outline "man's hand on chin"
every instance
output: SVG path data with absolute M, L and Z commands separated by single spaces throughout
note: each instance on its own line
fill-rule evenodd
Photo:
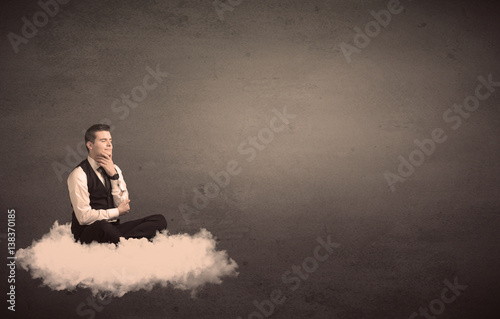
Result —
M 116 174 L 117 174 L 114 164 L 112 160 L 112 155 L 110 154 L 102 153 L 98 155 L 97 155 L 95 160 L 100 166 L 104 168 L 104 169 L 108 175 L 108 176 L 112 176 Z

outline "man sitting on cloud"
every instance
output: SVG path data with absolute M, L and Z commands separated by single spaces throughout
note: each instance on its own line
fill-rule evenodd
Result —
M 149 291 L 157 285 L 164 287 L 170 286 L 177 289 L 188 290 L 194 295 L 199 288 L 207 283 L 221 284 L 224 276 L 237 276 L 237 263 L 227 255 L 226 251 L 216 251 L 216 239 L 204 228 L 194 235 L 184 234 L 169 235 L 166 230 L 167 223 L 163 215 L 154 215 L 122 223 L 116 218 L 130 211 L 128 194 L 121 170 L 112 162 L 112 143 L 108 125 L 97 124 L 89 128 L 84 136 L 89 154 L 72 172 L 68 178 L 68 186 L 73 210 L 71 227 L 69 223 L 61 225 L 56 221 L 49 232 L 39 240 L 34 240 L 30 247 L 18 249 L 16 253 L 16 260 L 22 268 L 30 272 L 34 279 L 40 278 L 44 284 L 54 290 L 74 290 L 78 287 L 88 289 L 95 295 L 120 297 L 129 292 L 142 290 Z
M 168 227 L 164 215 L 158 214 L 122 223 L 118 218 L 130 211 L 130 201 L 123 175 L 119 167 L 113 163 L 112 156 L 113 145 L 109 126 L 105 124 L 95 124 L 88 129 L 85 134 L 85 141 L 89 156 L 84 160 L 72 171 L 67 180 L 70 198 L 73 209 L 71 230 L 75 240 L 85 243 L 90 243 L 94 241 L 101 243 L 119 243 L 120 237 L 129 238 L 153 238 L 157 231 L 162 231 Z

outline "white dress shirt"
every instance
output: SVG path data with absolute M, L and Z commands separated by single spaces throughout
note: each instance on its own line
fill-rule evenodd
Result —
M 87 176 L 81 167 L 76 167 L 70 174 L 67 180 L 69 193 L 72 206 L 77 219 L 81 225 L 89 225 L 98 220 L 102 220 L 115 221 L 119 214 L 118 208 L 104 209 L 93 209 L 90 205 L 90 195 L 87 184 Z M 128 200 L 129 197 L 125 182 L 123 178 L 123 174 L 118 166 L 114 165 L 115 169 L 119 175 L 119 180 L 110 180 L 111 188 L 111 193 L 113 198 L 114 206 L 117 207 L 123 201 Z M 104 176 L 98 170 L 100 165 L 89 156 L 87 158 L 92 168 L 104 186 L 105 184 Z

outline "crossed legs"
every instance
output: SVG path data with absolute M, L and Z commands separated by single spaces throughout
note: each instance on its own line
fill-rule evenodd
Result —
M 97 221 L 86 227 L 83 231 L 79 239 L 83 243 L 91 243 L 92 241 L 96 241 L 100 243 L 118 243 L 120 237 L 129 238 L 145 238 L 150 239 L 154 237 L 157 231 L 163 230 L 167 228 L 167 223 L 164 216 L 160 214 L 153 215 L 119 224 L 112 224 L 104 220 Z

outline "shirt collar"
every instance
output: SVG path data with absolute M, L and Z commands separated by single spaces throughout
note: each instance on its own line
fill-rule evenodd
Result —
M 94 171 L 98 171 L 98 170 L 100 166 L 94 159 L 89 156 L 87 156 L 87 158 L 91 166 L 94 170 Z

